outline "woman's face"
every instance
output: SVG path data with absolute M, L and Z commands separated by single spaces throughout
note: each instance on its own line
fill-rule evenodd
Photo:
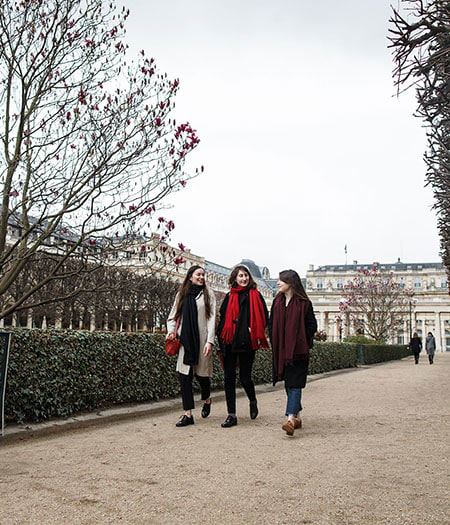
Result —
M 240 269 L 236 277 L 236 284 L 237 282 L 238 286 L 245 287 L 248 285 L 249 281 L 249 274 L 246 272 Z
M 278 289 L 279 292 L 283 293 L 287 293 L 291 287 L 291 285 L 279 279 L 277 283 Z
M 200 268 L 195 270 L 190 279 L 191 283 L 193 284 L 202 286 L 205 282 L 205 273 L 203 269 Z

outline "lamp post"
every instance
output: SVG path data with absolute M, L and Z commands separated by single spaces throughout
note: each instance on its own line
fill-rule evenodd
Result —
M 410 342 L 412 338 L 412 297 L 413 296 L 409 295 L 409 338 Z

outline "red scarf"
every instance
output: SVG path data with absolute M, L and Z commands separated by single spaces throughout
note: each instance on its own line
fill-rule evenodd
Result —
M 265 333 L 266 320 L 263 305 L 259 294 L 256 289 L 249 289 L 250 311 L 250 330 L 252 349 L 256 350 L 260 348 L 270 348 L 269 344 L 266 338 Z M 236 327 L 236 323 L 232 321 L 239 319 L 239 298 L 238 294 L 247 291 L 247 287 L 238 287 L 231 288 L 225 319 L 224 327 L 221 334 L 222 338 L 226 344 L 232 344 Z
M 306 336 L 305 321 L 305 317 L 309 306 L 309 302 L 301 299 L 294 294 L 286 308 L 284 294 L 280 294 L 275 300 L 272 309 L 272 317 L 273 321 L 272 334 L 273 362 L 275 374 L 278 379 L 283 379 L 285 365 L 292 365 L 295 360 L 303 359 L 309 357 L 309 349 Z

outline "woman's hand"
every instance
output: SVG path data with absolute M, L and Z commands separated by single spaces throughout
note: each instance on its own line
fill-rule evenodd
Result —
M 212 344 L 210 343 L 206 343 L 204 347 L 203 352 L 204 356 L 206 357 L 211 353 L 212 349 Z
M 175 333 L 171 332 L 170 334 L 169 332 L 166 336 L 166 339 L 169 340 L 170 340 L 170 341 L 175 339 Z

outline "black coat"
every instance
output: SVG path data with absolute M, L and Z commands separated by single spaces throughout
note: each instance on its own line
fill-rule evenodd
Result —
M 414 354 L 417 354 L 421 352 L 422 348 L 422 342 L 420 338 L 418 337 L 414 337 L 410 340 L 410 344 L 409 345 Z
M 239 301 L 239 315 L 233 340 L 232 345 L 226 345 L 221 337 L 221 334 L 225 323 L 225 319 L 230 295 L 228 292 L 220 308 L 220 319 L 217 329 L 217 333 L 220 349 L 225 356 L 227 352 L 243 352 L 252 351 L 250 332 L 250 306 L 249 291 L 244 291 L 238 295 Z M 266 324 L 267 324 L 269 316 L 266 304 L 262 295 L 258 291 L 264 309 Z

